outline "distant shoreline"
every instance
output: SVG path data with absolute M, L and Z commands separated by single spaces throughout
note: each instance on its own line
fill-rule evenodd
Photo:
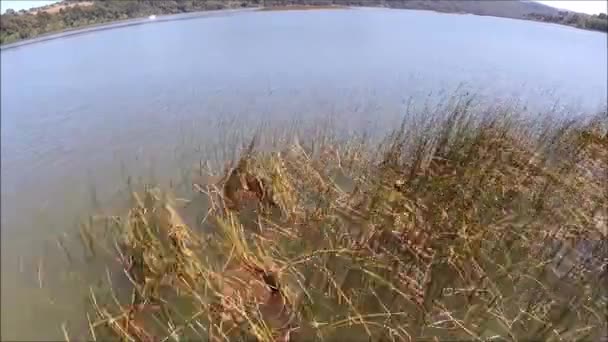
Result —
M 34 38 L 16 42 L 3 45 L 0 45 L 0 51 L 12 49 L 41 42 L 93 32 L 125 27 L 163 22 L 194 19 L 204 17 L 216 17 L 227 16 L 235 14 L 255 11 L 261 9 L 258 7 L 254 8 L 238 9 L 214 10 L 202 11 L 186 13 L 156 16 L 154 20 L 147 17 L 130 19 L 97 24 L 85 27 L 66 30 L 42 35 Z
M 55 39 L 63 38 L 93 32 L 125 27 L 163 22 L 194 19 L 204 17 L 209 17 L 226 16 L 241 13 L 261 11 L 265 12 L 278 11 L 305 10 L 349 9 L 354 7 L 338 5 L 316 6 L 294 5 L 287 5 L 285 6 L 261 7 L 252 7 L 236 9 L 210 10 L 176 14 L 162 15 L 157 15 L 154 20 L 147 17 L 129 19 L 97 24 L 80 28 L 69 29 L 57 32 L 49 33 L 33 38 L 7 44 L 0 45 L 0 51 L 11 49 Z
M 264 7 L 258 8 L 258 11 L 281 11 L 302 10 L 315 10 L 338 9 L 348 9 L 352 8 L 351 6 L 339 5 L 283 5 L 285 6 L 280 6 Z
M 465 12 L 451 12 L 429 9 L 413 9 L 403 8 L 354 6 L 336 5 L 284 5 L 280 6 L 260 7 L 252 7 L 231 9 L 211 10 L 207 10 L 185 13 L 162 15 L 158 15 L 153 19 L 146 17 L 135 18 L 96 24 L 89 26 L 48 33 L 30 39 L 22 40 L 8 44 L 0 45 L 0 51 L 2 51 L 51 40 L 93 32 L 125 27 L 163 22 L 194 19 L 198 18 L 207 17 L 229 16 L 235 14 L 250 12 L 299 11 L 318 10 L 338 10 L 362 8 L 379 9 L 379 8 L 388 9 L 419 11 L 428 11 L 445 14 L 457 14 L 499 18 L 528 21 L 547 24 L 551 24 L 594 32 L 603 32 L 587 28 L 582 28 L 564 24 L 531 19 L 513 18 L 488 14 L 477 14 Z

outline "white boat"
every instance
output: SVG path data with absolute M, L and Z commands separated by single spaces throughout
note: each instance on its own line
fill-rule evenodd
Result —
M 152 20 L 156 19 L 156 15 L 151 15 L 147 18 L 151 20 Z

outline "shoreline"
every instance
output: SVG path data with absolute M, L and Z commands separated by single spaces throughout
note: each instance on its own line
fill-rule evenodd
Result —
M 310 6 L 299 5 L 295 6 L 254 7 L 233 9 L 211 10 L 177 14 L 157 15 L 154 20 L 147 17 L 136 18 L 97 24 L 80 28 L 69 29 L 58 32 L 47 33 L 37 37 L 3 45 L 0 45 L 0 51 L 8 50 L 41 42 L 94 32 L 132 26 L 174 21 L 185 20 L 208 17 L 227 16 L 241 13 L 252 12 L 293 11 L 291 10 L 316 10 L 339 9 L 350 9 L 353 7 L 345 6 Z
M 187 13 L 161 15 L 157 15 L 154 20 L 147 17 L 135 18 L 96 24 L 79 28 L 69 29 L 57 32 L 46 33 L 34 38 L 19 41 L 3 45 L 0 45 L 0 51 L 2 51 L 37 43 L 86 33 L 106 30 L 131 26 L 173 21 L 193 19 L 205 17 L 225 16 L 242 13 L 251 12 L 298 11 L 327 10 L 362 9 L 387 9 L 391 10 L 428 11 L 445 14 L 472 15 L 484 17 L 490 17 L 501 18 L 557 25 L 563 27 L 568 27 L 589 32 L 595 32 L 606 33 L 605 32 L 558 23 L 522 18 L 513 18 L 500 16 L 477 14 L 462 12 L 452 12 L 440 11 L 429 9 L 418 9 L 396 8 L 373 6 L 374 7 L 360 6 L 330 5 L 282 5 L 284 6 L 260 7 L 254 7 L 230 9 L 200 11 Z
M 333 10 L 348 9 L 352 9 L 352 6 L 340 5 L 281 5 L 283 6 L 262 7 L 257 10 L 262 12 L 283 11 L 293 11 L 298 10 L 302 11 L 311 10 Z
M 0 45 L 0 51 L 8 50 L 41 42 L 73 36 L 82 34 L 113 29 L 139 25 L 151 24 L 155 23 L 193 19 L 207 17 L 227 16 L 241 13 L 257 11 L 260 7 L 253 7 L 244 9 L 234 9 L 207 11 L 202 11 L 187 13 L 163 15 L 157 16 L 154 20 L 148 17 L 136 18 L 97 24 L 85 27 L 66 30 L 58 32 L 45 34 L 37 37 L 4 45 Z

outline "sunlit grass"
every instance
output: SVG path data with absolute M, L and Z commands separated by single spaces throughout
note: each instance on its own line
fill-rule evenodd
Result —
M 233 164 L 221 172 L 200 166 L 198 178 L 214 180 L 191 184 L 196 193 L 191 199 L 181 199 L 156 187 L 133 189 L 131 207 L 116 216 L 95 218 L 84 224 L 80 234 L 88 256 L 108 261 L 107 281 L 90 289 L 87 338 L 97 340 L 119 339 L 134 341 L 236 340 L 279 341 L 400 341 L 425 339 L 504 340 L 596 340 L 605 330 L 607 276 L 608 140 L 605 113 L 590 122 L 543 122 L 526 119 L 508 111 L 481 112 L 466 98 L 429 118 L 408 119 L 379 143 L 363 137 L 305 135 L 289 144 L 263 144 L 261 133 L 245 145 Z M 198 209 L 196 225 L 188 225 L 180 209 L 195 202 Z M 116 284 L 115 273 L 123 273 L 127 281 Z M 71 333 L 63 327 L 67 340 Z

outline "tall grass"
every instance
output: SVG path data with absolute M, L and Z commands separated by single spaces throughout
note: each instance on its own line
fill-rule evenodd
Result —
M 337 137 L 327 133 L 303 136 L 287 145 L 260 133 L 244 146 L 236 160 L 220 172 L 199 168 L 212 181 L 194 183 L 195 197 L 183 200 L 157 188 L 133 189 L 131 208 L 114 217 L 98 217 L 83 225 L 82 237 L 89 254 L 108 260 L 108 281 L 101 287 L 90 287 L 87 340 L 167 341 L 203 340 L 308 341 L 503 340 L 594 340 L 606 333 L 608 233 L 608 118 L 604 113 L 589 121 L 555 122 L 532 120 L 507 110 L 482 111 L 466 98 L 429 117 L 411 116 L 378 143 L 364 136 Z M 182 207 L 196 204 L 196 223 L 186 225 Z M 81 337 L 65 329 L 66 340 Z

